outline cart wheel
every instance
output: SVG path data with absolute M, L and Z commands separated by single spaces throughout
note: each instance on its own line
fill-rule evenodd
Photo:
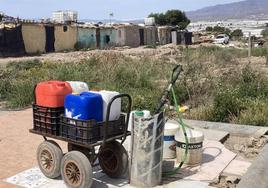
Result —
M 61 173 L 64 181 L 68 188 L 90 188 L 93 181 L 93 177 L 92 168 L 90 163 L 86 156 L 82 153 L 78 151 L 71 151 L 64 155 L 61 165 Z
M 128 156 L 127 152 L 123 146 L 118 142 L 117 141 L 114 141 L 107 143 L 103 146 L 100 147 L 98 156 L 99 158 L 99 162 L 102 169 L 109 177 L 114 178 L 119 178 L 125 175 L 128 169 Z
M 94 147 L 89 149 L 90 148 L 85 148 L 81 146 L 69 143 L 68 144 L 68 152 L 73 151 L 79 151 L 85 155 L 87 157 L 91 164 L 93 164 L 95 157 L 95 151 Z
M 49 140 L 50 141 L 45 141 L 40 144 L 37 150 L 37 159 L 39 167 L 42 172 L 46 177 L 51 178 L 56 178 L 60 176 L 60 166 L 63 153 L 60 147 L 53 141 Z

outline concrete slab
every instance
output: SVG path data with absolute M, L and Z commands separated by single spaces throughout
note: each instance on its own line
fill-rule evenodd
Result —
M 267 133 L 268 133 L 268 127 L 263 127 L 246 125 L 242 125 L 226 123 L 211 122 L 205 121 L 190 120 L 184 119 L 185 123 L 191 126 L 196 127 L 207 129 L 211 129 L 229 132 L 230 134 L 240 136 L 248 136 L 259 137 Z
M 165 180 L 169 181 L 170 179 L 177 180 L 175 179 L 191 180 L 195 181 L 212 182 L 219 177 L 223 170 L 229 165 L 231 161 L 235 158 L 236 154 L 230 151 L 224 147 L 224 145 L 216 141 L 206 140 L 204 141 L 203 152 L 203 161 L 202 165 L 194 167 L 189 167 L 185 166 L 181 169 L 180 170 L 178 174 L 175 174 L 165 179 Z
M 257 158 L 252 164 L 237 186 L 237 188 L 251 188 L 255 187 L 262 188 L 267 188 L 268 186 L 268 178 L 267 180 L 268 174 L 268 170 L 267 166 L 268 160 L 268 145 L 265 145 L 261 152 L 260 153 Z
M 217 141 L 222 143 L 229 137 L 229 133 L 225 131 L 223 131 L 208 129 L 196 128 L 196 130 L 199 130 L 203 132 L 204 134 L 205 139 L 210 140 L 212 140 Z
M 179 181 L 173 182 L 169 184 L 162 186 L 164 188 L 208 188 L 208 186 L 209 184 L 205 182 L 194 181 L 190 181 L 182 180 L 183 181 Z
M 251 165 L 251 163 L 246 161 L 236 160 L 236 159 L 232 161 L 224 170 L 222 175 L 230 176 L 234 176 L 241 177 L 246 173 L 248 169 Z
M 61 178 L 57 179 L 50 179 L 45 177 L 39 169 L 38 167 L 35 167 L 20 173 L 16 175 L 6 179 L 6 182 L 23 187 L 32 188 L 67 188 L 66 186 Z M 91 188 L 112 188 L 125 187 L 129 187 L 127 179 L 112 179 L 108 177 L 98 169 L 95 168 L 93 175 L 93 184 Z
M 205 140 L 203 150 L 203 162 L 201 166 L 193 167 L 188 167 L 186 166 L 181 169 L 178 174 L 163 179 L 164 185 L 158 187 L 158 188 L 185 187 L 195 187 L 199 188 L 208 187 L 208 183 L 214 180 L 219 177 L 220 173 L 229 165 L 231 161 L 235 158 L 236 154 L 226 149 L 222 143 L 215 141 Z M 54 180 L 46 178 L 41 172 L 38 167 L 34 167 L 34 168 L 27 170 L 16 175 L 6 179 L 7 182 L 24 187 L 33 188 L 66 188 L 65 184 L 63 183 L 62 179 L 58 179 Z M 127 188 L 131 187 L 128 183 L 128 179 L 112 179 L 107 176 L 101 171 L 100 167 L 94 167 L 94 175 L 92 188 Z
M 7 184 L 9 183 L 4 183 L 4 185 L 11 185 L 10 188 L 17 187 L 14 185 L 22 186 L 20 187 L 35 188 L 67 188 L 62 179 L 61 178 L 54 180 L 46 178 L 41 172 L 38 167 L 34 167 L 34 168 L 27 170 L 5 180 L 8 182 L 13 184 L 15 185 Z M 93 183 L 91 188 L 134 188 L 128 184 L 128 180 L 126 179 L 112 179 L 108 177 L 104 174 L 97 170 L 95 170 L 94 174 Z M 209 187 L 209 183 L 205 182 L 194 181 L 188 180 L 181 180 L 173 182 L 163 185 L 158 186 L 155 188 L 175 188 L 179 187 L 186 188 L 207 188 Z

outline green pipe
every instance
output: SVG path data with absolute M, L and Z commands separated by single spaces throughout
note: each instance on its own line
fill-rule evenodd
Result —
M 179 112 L 179 108 L 180 108 L 177 101 L 175 92 L 172 86 L 172 94 L 174 101 L 176 109 L 178 121 L 182 128 L 184 134 L 186 146 L 185 152 L 183 158 L 183 159 L 179 165 L 178 167 L 173 170 L 168 172 L 164 172 L 163 175 L 164 176 L 170 176 L 178 173 L 179 170 L 183 165 L 187 158 L 189 149 L 189 142 L 186 130 L 185 126 L 186 127 L 190 127 L 184 123 L 182 119 L 182 113 Z

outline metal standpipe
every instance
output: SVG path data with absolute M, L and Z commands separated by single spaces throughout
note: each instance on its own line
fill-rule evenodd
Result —
M 156 186 L 160 184 L 162 180 L 162 170 L 163 148 L 163 142 L 164 128 L 165 122 L 163 113 L 160 113 L 149 118 L 144 117 L 141 111 L 134 114 L 134 124 L 132 134 L 132 139 L 131 162 L 131 166 L 130 183 L 132 186 L 143 187 L 152 187 Z

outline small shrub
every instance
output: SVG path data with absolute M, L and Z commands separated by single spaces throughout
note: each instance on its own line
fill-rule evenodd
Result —
M 11 90 L 12 92 L 8 95 L 7 99 L 8 103 L 8 107 L 15 108 L 20 107 L 24 107 L 32 103 L 33 99 L 33 92 L 34 86 L 35 84 L 33 80 L 21 80 L 17 81 L 13 81 L 11 84 Z
M 28 70 L 32 68 L 38 67 L 42 64 L 41 63 L 38 59 L 33 59 L 35 60 L 20 61 L 16 61 L 8 63 L 7 68 L 8 69 L 10 69 L 16 71 L 24 70 Z
M 267 105 L 268 107 L 268 100 L 258 99 L 254 100 L 252 100 L 248 102 L 247 107 L 248 108 L 244 110 L 239 114 L 241 115 L 232 117 L 231 122 L 241 124 L 253 125 L 258 126 L 268 126 L 268 110 Z
M 205 121 L 210 120 L 210 121 L 214 119 L 213 106 L 209 105 L 205 106 L 204 105 L 200 106 L 194 109 L 189 111 L 186 115 L 187 118 L 192 119 L 199 120 L 203 120 Z
M 155 44 L 150 44 L 152 45 L 147 45 L 143 48 L 147 48 L 156 49 L 157 47 L 157 45 Z
M 249 97 L 248 98 L 267 97 L 268 95 L 268 79 L 262 75 L 254 71 L 248 66 L 242 70 L 242 72 L 239 81 L 239 82 L 237 86 L 239 95 L 241 98 Z
M 227 90 L 222 90 L 217 93 L 216 94 L 216 95 L 213 102 L 213 118 L 211 119 L 212 121 L 223 122 L 228 122 L 230 118 L 230 116 L 238 116 L 241 110 L 244 109 L 243 104 L 240 98 L 239 98 L 237 90 L 233 89 L 225 89 Z
M 215 56 L 214 63 L 217 64 L 222 65 L 235 64 L 236 62 L 236 61 L 233 54 L 228 50 L 224 50 L 226 49 L 222 50 L 219 50 L 215 52 Z
M 252 56 L 259 57 L 265 57 L 267 54 L 267 49 L 263 47 L 259 47 L 261 48 L 253 48 L 252 51 Z

